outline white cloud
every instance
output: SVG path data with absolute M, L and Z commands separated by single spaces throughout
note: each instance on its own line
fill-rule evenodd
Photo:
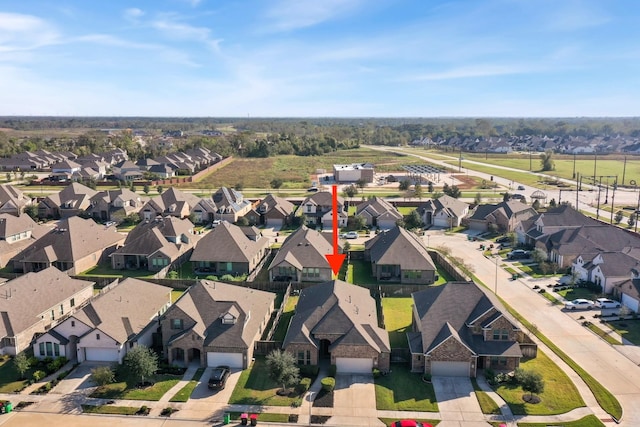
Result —
M 215 51 L 219 50 L 219 45 L 222 40 L 211 38 L 211 29 L 204 27 L 199 27 L 179 22 L 175 20 L 171 20 L 164 18 L 166 19 L 157 19 L 151 23 L 152 27 L 163 33 L 168 37 L 181 40 L 194 40 L 203 43 Z
M 268 30 L 273 31 L 288 31 L 300 28 L 310 27 L 318 24 L 352 12 L 366 3 L 362 0 L 281 0 L 267 12 Z
M 481 64 L 454 68 L 443 71 L 423 74 L 418 74 L 408 78 L 408 80 L 424 81 L 427 80 L 444 80 L 470 78 L 495 76 L 517 74 L 523 74 L 542 71 L 543 69 L 539 67 L 532 67 L 517 65 L 494 65 Z
M 58 43 L 59 39 L 59 34 L 49 23 L 35 16 L 22 14 L 0 12 L 0 52 L 5 51 L 28 50 Z
M 125 19 L 131 22 L 136 23 L 137 23 L 139 19 L 143 16 L 144 16 L 145 12 L 138 8 L 129 8 L 125 10 L 123 14 Z

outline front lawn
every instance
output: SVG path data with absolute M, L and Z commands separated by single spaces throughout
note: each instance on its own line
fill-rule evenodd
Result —
M 83 413 L 105 414 L 118 415 L 134 415 L 138 414 L 142 410 L 138 407 L 114 406 L 110 405 L 87 405 L 83 404 L 82 409 Z
M 592 300 L 594 300 L 601 296 L 599 293 L 595 293 L 587 288 L 581 287 L 573 287 L 556 292 L 568 301 L 571 301 L 575 299 L 582 298 Z
M 499 407 L 493 399 L 484 391 L 480 388 L 475 378 L 471 378 L 471 382 L 473 386 L 474 390 L 483 414 L 499 415 L 501 412 Z
M 420 374 L 411 373 L 408 367 L 403 365 L 392 365 L 392 371 L 388 375 L 375 378 L 376 406 L 378 410 L 397 410 L 431 412 L 438 412 L 438 407 L 434 390 L 432 384 L 423 382 Z
M 574 385 L 566 374 L 542 352 L 538 350 L 537 357 L 533 359 L 521 360 L 520 367 L 525 370 L 537 372 L 542 375 L 545 384 L 543 393 L 539 395 L 541 402 L 533 405 L 521 399 L 525 393 L 520 386 L 507 383 L 499 385 L 495 391 L 507 402 L 514 415 L 550 415 L 566 413 L 576 408 L 584 407 L 585 404 Z
M 579 420 L 573 421 L 567 421 L 560 423 L 564 427 L 604 427 L 604 424 L 594 415 L 589 415 Z M 518 423 L 518 427 L 548 427 L 550 423 Z
M 13 363 L 13 358 L 6 355 L 0 358 L 0 393 L 12 393 L 23 389 L 27 384 L 27 380 L 21 380 L 19 375 Z M 31 378 L 35 369 L 31 369 L 25 373 L 25 378 Z
M 269 405 L 272 406 L 290 406 L 296 401 L 300 400 L 301 396 L 296 394 L 289 396 L 281 396 L 276 393 L 282 387 L 270 379 L 267 373 L 266 360 L 262 357 L 257 357 L 249 369 L 247 369 L 242 372 L 229 400 L 229 404 Z
M 392 348 L 404 348 L 408 347 L 406 332 L 410 331 L 412 320 L 412 305 L 413 301 L 411 297 L 402 297 L 392 298 L 382 298 L 382 306 L 385 324 L 385 327 L 389 334 L 390 343 Z
M 273 341 L 284 341 L 286 334 L 290 321 L 293 316 L 295 312 L 295 308 L 298 302 L 299 296 L 295 295 L 291 295 L 288 299 L 284 309 L 281 315 L 275 330 L 273 337 Z
M 137 388 L 138 379 L 128 375 L 126 368 L 121 365 L 116 372 L 116 382 L 103 386 L 97 388 L 90 396 L 95 398 L 141 400 L 157 401 L 170 389 L 180 381 L 181 376 L 162 374 L 156 375 L 149 380 L 154 383 L 150 386 L 142 388 Z
M 205 369 L 200 367 L 196 372 L 192 380 L 191 380 L 180 390 L 170 399 L 170 402 L 187 402 L 196 386 L 197 386 L 202 375 Z
M 387 418 L 379 418 L 380 421 L 384 423 L 386 427 L 391 427 L 394 422 L 398 421 L 397 419 Z M 436 426 L 442 421 L 440 420 L 436 420 L 417 418 L 419 419 L 415 419 L 416 421 L 429 423 L 430 424 L 434 426 Z
M 623 320 L 615 321 L 608 322 L 607 325 L 617 332 L 623 338 L 631 342 L 635 345 L 640 345 L 640 322 L 636 319 L 627 320 Z

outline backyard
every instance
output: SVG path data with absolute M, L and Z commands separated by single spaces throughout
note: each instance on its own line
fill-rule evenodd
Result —
M 412 320 L 412 307 L 413 301 L 411 297 L 388 297 L 382 299 L 382 304 L 385 327 L 389 334 L 390 343 L 392 348 L 404 348 L 408 347 L 406 333 L 410 331 Z

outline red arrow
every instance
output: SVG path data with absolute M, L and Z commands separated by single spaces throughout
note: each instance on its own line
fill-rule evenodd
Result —
M 340 254 L 338 251 L 338 220 L 337 197 L 337 186 L 333 184 L 332 189 L 332 215 L 333 249 L 333 254 L 327 254 L 325 255 L 334 275 L 337 275 L 346 256 L 346 254 Z

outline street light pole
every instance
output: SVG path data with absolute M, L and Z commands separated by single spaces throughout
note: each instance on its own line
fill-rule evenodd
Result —
M 312 400 L 312 397 L 314 392 L 310 391 L 309 394 L 309 398 L 308 396 L 309 402 L 309 426 L 312 426 L 311 419 Z

